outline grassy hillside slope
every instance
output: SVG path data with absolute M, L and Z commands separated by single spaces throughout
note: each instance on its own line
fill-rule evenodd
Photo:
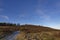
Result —
M 13 32 L 16 31 L 20 31 L 20 32 L 16 37 L 14 40 L 60 40 L 60 30 L 55 29 L 47 27 L 42 26 L 30 25 L 22 25 L 18 26 L 0 26 L 0 38 L 4 36 L 5 35 L 9 35 Z M 3 31 L 2 32 L 2 30 L 3 30 Z M 4 33 L 4 31 L 5 31 L 5 32 Z M 2 38 L 2 40 L 3 40 L 3 39 Z

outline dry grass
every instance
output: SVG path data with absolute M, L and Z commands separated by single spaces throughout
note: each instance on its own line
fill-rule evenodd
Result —
M 35 26 L 35 25 L 21 25 L 20 27 L 17 27 L 15 26 L 14 28 L 13 26 L 0 26 L 0 35 L 3 35 L 4 33 L 10 33 L 10 31 L 20 31 L 20 33 L 16 36 L 15 40 L 60 40 L 60 30 L 56 30 L 56 29 L 48 28 L 48 27 L 43 27 L 43 26 Z M 3 32 L 3 31 L 9 31 L 9 32 Z M 1 32 L 2 31 L 2 32 Z

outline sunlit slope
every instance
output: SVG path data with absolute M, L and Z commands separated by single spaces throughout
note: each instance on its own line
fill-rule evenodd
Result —
M 47 27 L 42 26 L 30 25 L 22 25 L 20 26 L 0 26 L 0 31 L 22 31 L 31 32 L 35 32 L 48 31 L 60 31 L 60 30 L 55 29 Z
M 60 40 L 60 30 L 54 29 L 48 27 L 44 27 L 44 26 L 36 26 L 36 25 L 22 25 L 21 28 L 20 28 L 21 32 L 16 36 L 15 40 Z M 23 32 L 22 32 L 23 31 Z
M 20 29 L 21 31 L 32 32 L 36 32 L 47 31 L 60 31 L 60 30 L 55 29 L 47 27 L 42 26 L 30 25 L 21 25 Z
M 0 26 L 0 36 L 5 35 L 5 34 L 9 35 L 13 32 L 16 31 L 20 31 L 20 33 L 16 36 L 15 40 L 30 40 L 28 39 L 33 40 L 60 40 L 60 30 L 55 29 L 47 27 L 42 26 L 30 25 L 21 25 L 19 26 Z

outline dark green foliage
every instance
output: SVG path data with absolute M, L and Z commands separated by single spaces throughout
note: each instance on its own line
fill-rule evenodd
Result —
M 17 26 L 17 24 L 9 23 L 0 23 L 0 26 Z

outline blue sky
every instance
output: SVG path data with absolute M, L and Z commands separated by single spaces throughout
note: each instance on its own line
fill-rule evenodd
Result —
M 14 23 L 27 24 L 32 24 L 41 25 L 48 26 L 53 28 L 57 28 L 60 29 L 60 0 L 0 0 L 0 22 L 9 22 Z

